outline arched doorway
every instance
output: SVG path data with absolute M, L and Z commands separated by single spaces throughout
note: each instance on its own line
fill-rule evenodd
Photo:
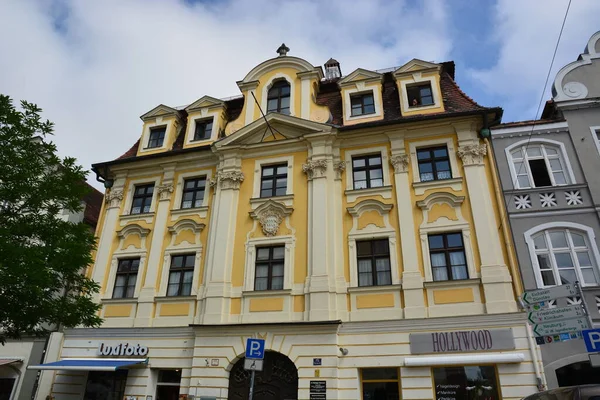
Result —
M 267 351 L 265 354 L 263 370 L 255 373 L 254 393 L 253 400 L 297 400 L 298 392 L 298 372 L 296 367 L 292 361 L 286 356 L 280 353 L 271 351 Z M 228 400 L 247 400 L 249 395 L 250 381 L 250 371 L 244 370 L 244 358 L 240 358 L 230 371 L 228 396 Z
M 583 361 L 570 364 L 557 369 L 555 369 L 559 387 L 588 384 L 600 384 L 600 367 L 592 367 L 589 361 Z

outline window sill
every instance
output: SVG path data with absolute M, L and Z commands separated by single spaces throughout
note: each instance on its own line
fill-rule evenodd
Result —
M 190 301 L 194 301 L 198 298 L 194 295 L 189 295 L 187 296 L 157 296 L 153 299 L 158 302 L 173 302 Z
M 481 279 L 477 278 L 470 279 L 458 280 L 438 281 L 434 281 L 424 282 L 424 288 L 439 288 L 452 287 L 473 285 L 477 285 L 481 284 Z
M 425 191 L 432 189 L 448 188 L 448 187 L 455 191 L 459 191 L 463 189 L 462 188 L 463 179 L 461 176 L 456 178 L 447 179 L 441 180 L 435 180 L 423 182 L 413 182 L 413 187 L 416 195 L 421 195 L 425 193 Z
M 268 197 L 252 198 L 250 200 L 252 210 L 255 210 L 256 208 L 270 200 L 280 203 L 283 203 L 286 207 L 291 207 L 293 204 L 294 194 L 285 194 L 287 195 L 279 196 Z
M 360 197 L 376 195 L 381 195 L 385 199 L 390 199 L 392 196 L 392 185 L 387 185 L 389 186 L 384 186 L 372 188 L 360 189 L 355 189 L 347 190 L 344 192 L 346 196 L 349 203 L 356 201 Z
M 414 110 L 425 109 L 433 107 L 437 107 L 438 106 L 434 103 L 432 104 L 423 105 L 409 106 L 409 110 Z
M 144 220 L 149 223 L 151 222 L 155 215 L 154 211 L 148 213 L 130 214 L 126 214 L 120 215 L 120 220 L 122 221 L 143 220 Z
M 184 215 L 186 216 L 195 215 L 199 216 L 201 218 L 206 218 L 208 210 L 208 206 L 202 206 L 200 207 L 188 208 L 172 209 L 171 212 L 171 216 L 176 217 L 178 217 Z
M 291 289 L 283 289 L 281 290 L 257 290 L 247 291 L 249 290 L 242 291 L 242 297 L 273 297 L 278 296 L 291 295 L 292 291 Z
M 109 298 L 101 299 L 100 302 L 102 304 L 112 304 L 131 303 L 135 303 L 139 302 L 137 297 L 133 297 L 131 298 Z
M 390 285 L 367 286 L 350 287 L 347 289 L 349 293 L 379 292 L 382 291 L 400 290 L 403 286 L 400 284 L 394 284 Z

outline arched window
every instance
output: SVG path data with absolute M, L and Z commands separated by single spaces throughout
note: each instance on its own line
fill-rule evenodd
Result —
M 277 112 L 289 115 L 290 113 L 290 84 L 286 80 L 282 79 L 275 82 L 269 90 L 267 98 L 267 112 Z
M 521 189 L 526 188 L 566 185 L 572 183 L 570 177 L 570 172 L 564 158 L 562 149 L 551 144 L 543 143 L 525 143 L 510 150 L 510 158 L 513 175 L 516 183 L 516 187 Z
M 572 283 L 578 281 L 584 286 L 598 284 L 597 263 L 593 250 L 595 246 L 588 234 L 584 231 L 570 228 L 557 228 L 539 231 L 530 237 L 529 244 L 533 249 L 535 271 L 539 286 L 544 287 Z

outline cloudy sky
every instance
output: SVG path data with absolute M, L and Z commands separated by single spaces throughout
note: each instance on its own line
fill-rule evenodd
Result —
M 127 150 L 140 135 L 142 126 L 139 116 L 160 103 L 175 106 L 188 104 L 204 95 L 220 98 L 240 94 L 235 83 L 259 62 L 276 55 L 274 50 L 284 41 L 291 49 L 290 53 L 320 66 L 331 56 L 340 61 L 343 74 L 358 68 L 379 69 L 401 65 L 413 58 L 439 62 L 449 60 L 456 61 L 456 78 L 460 86 L 480 104 L 505 108 L 504 121 L 534 118 L 568 0 L 425 0 L 421 1 L 399 0 L 213 0 L 0 0 L 0 92 L 36 103 L 44 109 L 44 116 L 56 123 L 55 141 L 61 154 L 75 156 L 83 166 L 115 158 Z M 600 0 L 573 0 L 545 98 L 549 98 L 549 87 L 558 69 L 578 56 L 593 33 L 599 29 Z

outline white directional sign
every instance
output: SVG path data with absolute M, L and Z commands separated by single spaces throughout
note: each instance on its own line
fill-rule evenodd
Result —
M 533 331 L 536 336 L 541 336 L 554 335 L 563 333 L 567 333 L 580 331 L 584 330 L 589 329 L 589 325 L 586 318 L 582 317 L 583 318 L 576 318 L 559 321 L 542 323 L 533 325 Z
M 548 322 L 552 322 L 565 320 L 573 318 L 585 318 L 586 316 L 583 307 L 580 305 L 574 305 L 572 306 L 549 309 L 544 309 L 528 313 L 528 321 L 532 324 L 536 324 Z
M 579 292 L 575 284 L 565 284 L 567 285 L 555 286 L 550 288 L 531 291 L 526 292 L 522 294 L 522 299 L 525 304 L 532 304 L 555 299 L 564 297 L 577 296 Z

